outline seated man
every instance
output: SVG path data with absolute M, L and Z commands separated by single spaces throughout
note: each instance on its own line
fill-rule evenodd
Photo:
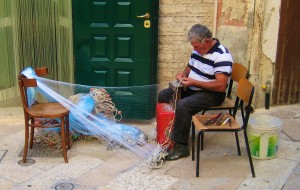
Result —
M 168 154 L 165 159 L 168 160 L 176 160 L 183 157 L 187 157 L 190 155 L 189 151 L 188 142 L 192 116 L 200 111 L 205 107 L 216 106 L 220 105 L 224 100 L 226 95 L 225 91 L 226 91 L 228 81 L 231 74 L 233 61 L 231 55 L 225 47 L 216 39 L 212 38 L 212 33 L 207 27 L 199 24 L 193 25 L 188 34 L 188 38 L 193 48 L 193 50 L 188 64 L 183 72 L 179 72 L 176 76 L 176 79 L 187 89 L 181 93 L 181 98 L 176 104 L 174 127 L 172 133 L 171 138 L 174 143 L 174 147 L 168 151 Z M 158 103 L 169 103 L 173 95 L 172 89 L 168 88 L 161 91 L 158 95 Z

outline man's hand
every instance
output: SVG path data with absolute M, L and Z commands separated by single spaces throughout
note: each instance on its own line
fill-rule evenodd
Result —
M 183 77 L 183 79 L 181 83 L 182 83 L 182 85 L 186 87 L 195 86 L 195 80 L 191 78 L 185 77 Z
M 176 80 L 180 81 L 180 79 L 181 81 L 184 76 L 184 72 L 180 71 L 181 72 L 178 72 L 175 78 L 176 78 Z

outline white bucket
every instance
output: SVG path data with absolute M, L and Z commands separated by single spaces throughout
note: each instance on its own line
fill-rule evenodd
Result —
M 250 116 L 250 117 L 247 129 L 248 134 L 248 138 L 250 147 L 250 151 L 253 158 L 260 159 L 271 159 L 275 157 L 277 153 L 278 149 L 279 141 L 279 135 L 281 131 L 282 125 L 282 121 L 278 118 L 266 115 L 260 115 L 254 114 Z

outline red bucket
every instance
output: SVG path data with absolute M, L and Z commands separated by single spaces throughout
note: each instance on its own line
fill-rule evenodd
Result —
M 172 145 L 172 143 L 170 139 L 171 128 L 173 124 L 173 121 L 175 117 L 174 115 L 174 111 L 173 107 L 169 104 L 165 103 L 157 103 L 156 108 L 156 117 L 157 127 L 156 125 L 157 135 L 156 140 L 159 144 L 164 145 L 169 145 L 169 149 Z

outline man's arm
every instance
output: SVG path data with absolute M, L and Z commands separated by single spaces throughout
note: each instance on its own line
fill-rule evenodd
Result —
M 188 87 L 193 86 L 205 89 L 212 91 L 221 92 L 225 92 L 227 86 L 228 76 L 222 73 L 217 73 L 219 74 L 215 74 L 215 76 L 216 80 L 211 82 L 207 82 L 197 81 L 197 80 L 186 77 L 183 77 L 182 85 Z

